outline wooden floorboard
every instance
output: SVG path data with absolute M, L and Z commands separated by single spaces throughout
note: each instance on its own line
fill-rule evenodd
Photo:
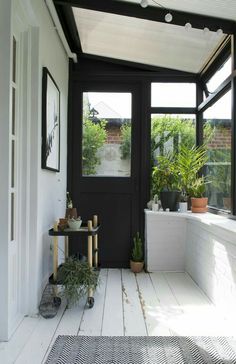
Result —
M 235 336 L 234 324 L 224 318 L 206 296 L 186 273 L 173 273 L 169 272 L 151 273 L 142 273 L 135 275 L 129 270 L 123 269 L 103 269 L 100 273 L 100 284 L 94 295 L 95 303 L 92 309 L 88 308 L 85 297 L 78 305 L 65 310 L 65 302 L 63 302 L 56 317 L 52 319 L 36 318 L 25 318 L 8 343 L 0 343 L 0 364 L 35 364 L 44 363 L 53 343 L 58 335 L 96 335 L 118 336 L 128 335 L 137 336 L 154 335 L 158 336 L 171 335 Z
M 23 350 L 34 330 L 36 330 L 39 323 L 39 318 L 37 318 L 25 317 L 24 319 L 18 328 L 9 342 L 0 343 L 0 363 L 3 364 L 9 364 L 14 363 L 17 358 Z
M 157 293 L 155 291 L 151 280 L 150 275 L 143 272 L 137 275 L 138 290 L 139 290 L 144 315 L 147 329 L 147 334 L 151 336 L 166 336 L 170 335 L 170 331 L 167 324 L 165 320 L 166 318 L 164 314 L 163 309 L 160 303 L 160 300 Z
M 45 319 L 40 317 L 38 325 L 36 331 L 35 329 L 18 357 L 15 362 L 17 364 L 41 364 L 49 346 L 60 321 L 64 312 L 65 308 L 65 302 L 62 303 L 57 314 L 54 318 L 50 319 Z
M 143 303 L 138 289 L 135 275 L 131 271 L 127 270 L 122 270 L 122 283 L 123 299 L 124 321 L 124 334 L 127 336 L 147 336 L 147 330 L 144 316 L 143 311 Z
M 106 296 L 107 278 L 108 272 L 106 268 L 100 272 L 99 285 L 94 295 L 95 302 L 94 307 L 90 310 L 87 306 L 84 311 L 81 324 L 79 330 L 79 335 L 92 336 L 100 336 L 102 332 L 102 327 L 104 311 L 105 298 Z
M 235 335 L 235 333 L 229 322 L 222 317 L 206 295 L 200 290 L 187 273 L 165 273 L 165 276 L 174 296 L 179 303 L 182 313 L 181 315 L 177 316 L 174 322 L 174 328 L 172 326 L 173 334 L 185 336 L 228 336 Z
M 123 313 L 122 290 L 121 274 L 121 270 L 117 269 L 109 269 L 108 272 L 107 282 L 106 293 L 104 308 L 104 312 L 102 330 L 102 336 L 124 336 Z

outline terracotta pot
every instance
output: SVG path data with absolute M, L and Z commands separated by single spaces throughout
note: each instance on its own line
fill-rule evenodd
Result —
M 193 213 L 202 213 L 207 212 L 208 209 L 207 208 L 208 199 L 207 197 L 197 198 L 191 197 L 191 209 Z
M 223 203 L 224 209 L 229 210 L 231 210 L 231 198 L 229 197 L 224 197 L 223 199 Z
M 66 218 L 72 218 L 76 219 L 77 217 L 77 209 L 75 208 L 67 208 L 66 211 Z
M 138 273 L 142 271 L 143 270 L 144 262 L 135 262 L 131 260 L 130 261 L 130 267 L 132 272 L 134 273 Z

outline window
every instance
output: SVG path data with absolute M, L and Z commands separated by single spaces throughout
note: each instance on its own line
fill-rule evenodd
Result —
M 152 114 L 151 119 L 151 155 L 152 167 L 156 164 L 156 160 L 159 155 L 164 155 L 168 153 L 177 153 L 181 145 L 187 146 L 190 148 L 195 145 L 195 136 L 196 132 L 195 121 L 195 115 L 187 114 L 189 115 L 183 115 L 168 114 L 164 115 L 160 114 Z
M 82 172 L 83 176 L 123 177 L 130 177 L 131 173 L 131 115 L 132 97 L 131 93 L 97 92 L 85 92 L 83 95 L 83 127 L 82 150 Z
M 227 77 L 231 74 L 232 66 L 232 59 L 230 56 L 225 63 L 220 67 L 208 81 L 207 84 L 207 88 L 210 93 L 213 93 Z
M 151 83 L 151 106 L 154 107 L 196 107 L 196 83 Z
M 206 168 L 206 174 L 210 182 L 207 186 L 207 193 L 209 200 L 209 206 L 224 210 L 230 212 L 231 210 L 231 133 L 232 129 L 231 112 L 231 89 L 214 104 L 203 113 L 204 131 L 204 142 L 207 146 L 209 159 Z

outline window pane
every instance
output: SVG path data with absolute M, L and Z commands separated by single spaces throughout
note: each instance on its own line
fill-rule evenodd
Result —
M 14 197 L 14 193 L 11 193 L 11 241 L 15 240 L 14 239 L 15 222 L 14 220 L 15 212 L 15 206 Z
M 212 93 L 216 90 L 219 85 L 231 74 L 232 68 L 232 61 L 231 56 L 216 72 L 210 79 L 207 83 L 207 87 L 209 92 Z
M 16 115 L 15 116 L 16 106 L 16 96 L 15 92 L 16 92 L 14 87 L 12 87 L 12 135 L 15 135 L 15 117 Z
M 154 107 L 196 107 L 196 84 L 192 83 L 151 83 L 151 106 Z
M 11 157 L 11 187 L 14 188 L 15 184 L 15 143 L 13 139 L 11 143 L 12 144 Z
M 209 158 L 206 168 L 206 173 L 210 182 L 207 186 L 207 193 L 209 200 L 208 205 L 214 207 L 229 211 L 231 210 L 231 132 L 232 128 L 231 115 L 231 91 L 229 91 L 211 107 L 206 110 L 203 115 L 204 121 L 204 140 L 207 145 Z
M 131 174 L 131 113 L 132 97 L 131 93 L 96 92 L 83 93 L 83 129 L 82 152 L 82 170 L 83 176 L 129 177 Z
M 170 114 L 166 115 L 158 114 L 153 114 L 151 121 L 151 144 L 152 162 L 155 166 L 156 157 L 160 155 L 164 155 L 169 152 L 178 152 L 179 147 L 182 145 L 188 146 L 190 148 L 195 145 L 195 135 L 196 131 L 195 122 L 195 115 L 178 115 Z
M 15 82 L 16 82 L 16 40 L 13 36 L 12 51 L 12 81 Z

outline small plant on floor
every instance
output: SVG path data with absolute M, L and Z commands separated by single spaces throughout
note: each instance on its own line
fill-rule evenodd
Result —
M 140 236 L 139 232 L 137 232 L 135 238 L 134 236 L 133 241 L 132 258 L 130 261 L 130 265 L 132 272 L 137 273 L 139 273 L 143 268 L 144 263 L 143 260 L 143 247 L 142 240 Z
M 73 257 L 69 257 L 61 267 L 58 278 L 59 282 L 64 286 L 63 294 L 66 298 L 69 305 L 71 306 L 75 304 L 84 296 L 88 294 L 89 289 L 95 290 L 98 284 L 98 272 L 92 269 L 89 265 L 87 261 L 82 261 L 77 258 Z

